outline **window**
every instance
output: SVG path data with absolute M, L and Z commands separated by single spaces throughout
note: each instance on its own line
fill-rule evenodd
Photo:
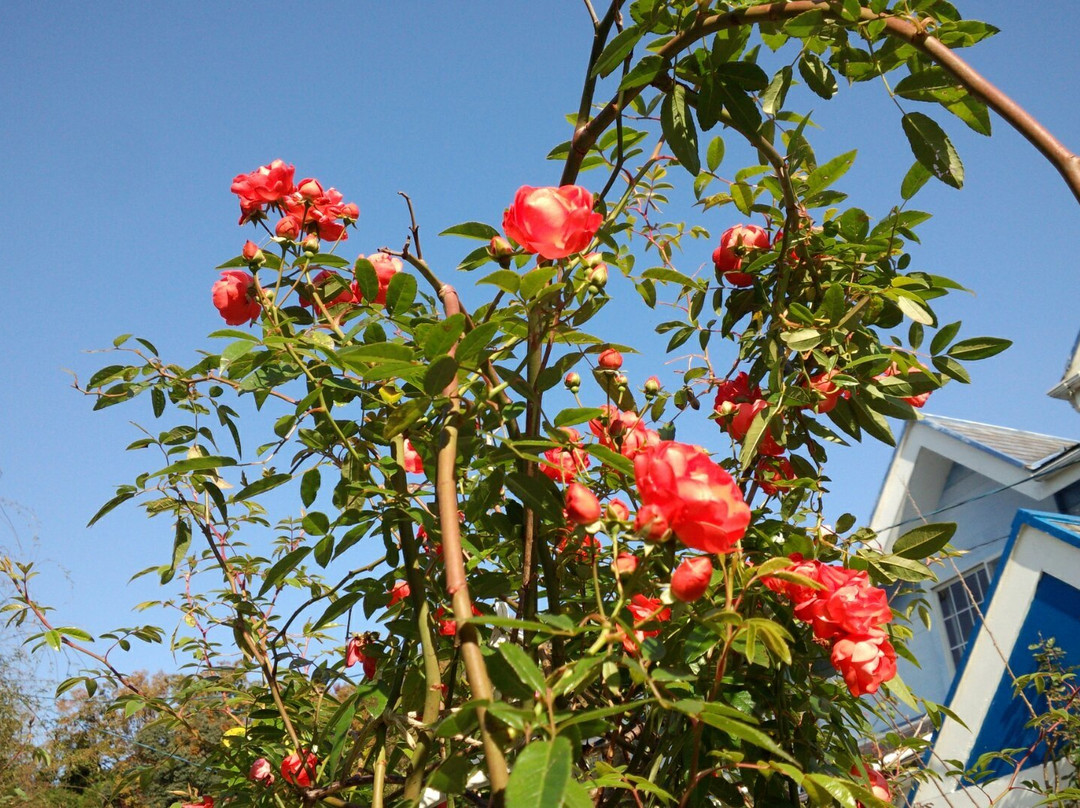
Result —
M 1080 481 L 1072 483 L 1055 494 L 1055 498 L 1058 509 L 1063 513 L 1073 515 L 1080 515 Z
M 992 561 L 978 566 L 966 572 L 961 576 L 946 583 L 936 590 L 944 619 L 947 641 L 954 667 L 958 667 L 967 645 L 979 620 L 975 605 L 981 610 L 988 592 L 996 561 Z

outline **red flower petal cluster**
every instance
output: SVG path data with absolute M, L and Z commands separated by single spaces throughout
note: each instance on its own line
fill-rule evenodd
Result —
M 664 607 L 659 598 L 648 598 L 641 594 L 635 594 L 627 607 L 634 619 L 634 637 L 627 636 L 623 631 L 621 639 L 624 649 L 630 654 L 636 654 L 641 641 L 649 637 L 657 636 L 660 632 L 659 628 L 647 630 L 638 627 L 654 622 L 665 622 L 671 619 L 671 609 Z
M 280 767 L 281 775 L 286 782 L 301 787 L 309 787 L 312 782 L 312 777 L 319 763 L 318 759 L 314 753 L 301 750 L 301 752 L 291 754 L 284 758 Z
M 789 489 L 788 482 L 798 477 L 789 459 L 785 457 L 762 457 L 757 464 L 755 471 L 755 478 L 764 493 L 769 496 L 776 495 L 779 491 Z
M 597 521 L 601 514 L 601 506 L 595 494 L 587 487 L 579 483 L 573 482 L 567 488 L 565 494 L 565 513 L 570 522 L 576 525 L 587 525 Z
M 306 178 L 294 185 L 295 166 L 276 160 L 249 173 L 235 176 L 230 190 L 239 197 L 241 211 L 240 224 L 265 217 L 266 208 L 271 207 L 283 213 L 284 218 L 275 227 L 276 235 L 295 240 L 304 232 L 315 233 L 320 239 L 335 242 L 347 238 L 346 225 L 356 221 L 360 211 L 355 203 L 344 203 L 342 194 L 333 188 L 325 189 L 318 180 Z
M 444 607 L 439 606 L 436 611 L 434 616 L 437 622 L 438 629 L 438 633 L 443 636 L 455 636 L 457 633 L 457 626 L 456 619 L 453 615 L 446 617 L 448 613 Z M 474 605 L 471 606 L 473 616 L 479 616 L 483 613 Z
M 833 379 L 839 371 L 834 370 L 826 372 L 818 373 L 810 378 L 809 387 L 818 397 L 817 401 L 812 407 L 815 412 L 823 414 L 832 410 L 841 398 L 850 398 L 850 392 L 836 384 Z
M 816 637 L 832 643 L 832 662 L 843 677 L 853 695 L 859 696 L 876 692 L 880 684 L 896 674 L 896 654 L 882 626 L 893 618 L 885 590 L 871 585 L 866 572 L 825 564 L 815 560 L 805 560 L 796 553 L 791 558 L 793 565 L 788 570 L 817 582 L 821 589 L 768 577 L 763 579 L 768 587 L 788 597 L 794 604 L 795 617 L 810 624 Z
M 181 808 L 214 808 L 215 802 L 214 798 L 211 796 L 204 796 L 200 802 L 196 803 L 185 803 L 181 804 Z
M 725 231 L 721 236 L 719 244 L 712 255 L 718 280 L 722 277 L 734 286 L 745 287 L 753 285 L 753 277 L 749 274 L 740 272 L 744 260 L 753 250 L 766 250 L 771 247 L 768 233 L 761 227 L 754 225 L 737 225 Z
M 391 596 L 388 607 L 392 607 L 409 597 L 411 593 L 411 588 L 407 582 L 402 581 L 395 583 L 390 592 Z
M 619 452 L 629 459 L 633 459 L 638 453 L 661 442 L 658 431 L 648 429 L 637 413 L 632 411 L 620 411 L 616 406 L 604 404 L 600 408 L 604 413 L 598 418 L 590 420 L 589 425 L 590 430 L 598 439 L 601 445 Z
M 921 408 L 925 405 L 932 392 L 928 391 L 917 395 L 902 398 L 902 400 L 914 407 Z M 874 380 L 879 381 L 889 377 L 900 375 L 901 372 L 894 361 L 884 372 L 874 377 Z M 908 375 L 921 373 L 930 371 L 920 363 L 919 367 L 912 366 L 907 371 Z
M 732 477 L 709 457 L 701 448 L 671 441 L 663 441 L 634 457 L 635 475 L 643 506 L 650 508 L 663 519 L 679 539 L 688 546 L 707 553 L 729 553 L 745 533 L 750 519 L 750 511 Z
M 519 244 L 529 253 L 551 260 L 560 259 L 582 251 L 588 246 L 603 220 L 602 216 L 592 210 L 594 200 L 591 192 L 579 186 L 568 185 L 557 188 L 521 186 L 515 195 L 513 203 L 504 212 L 503 227 L 507 236 Z
M 756 414 L 768 407 L 768 403 L 763 399 L 760 387 L 750 385 L 746 372 L 741 372 L 732 380 L 726 380 L 717 385 L 714 409 L 719 416 L 718 422 L 733 440 L 740 442 L 744 440 Z M 757 448 L 758 454 L 768 456 L 780 456 L 785 450 L 776 440 L 769 430 L 760 437 Z
M 346 669 L 359 662 L 361 662 L 366 679 L 374 678 L 377 668 L 377 658 L 365 654 L 364 649 L 367 641 L 361 636 L 357 635 L 350 638 L 346 644 L 345 665 Z
M 542 472 L 550 478 L 558 482 L 568 482 L 574 479 L 579 472 L 589 467 L 591 461 L 589 456 L 584 450 L 577 447 L 581 440 L 581 436 L 578 430 L 565 426 L 562 430 L 566 435 L 571 446 L 569 448 L 555 447 L 544 452 L 545 462 L 541 463 L 539 467 Z
M 868 788 L 874 796 L 886 802 L 891 801 L 891 794 L 888 786 L 888 782 L 884 776 L 880 771 L 867 767 L 865 775 L 858 765 L 851 767 L 851 775 L 862 781 Z M 863 803 L 856 803 L 861 808 Z
M 212 285 L 212 302 L 228 325 L 240 325 L 255 320 L 261 312 L 261 306 L 254 298 L 254 277 L 247 272 L 233 269 L 222 272 L 222 277 Z
M 296 190 L 293 182 L 295 167 L 278 159 L 247 174 L 236 175 L 229 190 L 239 197 L 241 212 L 240 225 L 257 213 L 261 213 L 266 205 L 280 203 Z
M 404 445 L 403 458 L 404 462 L 403 465 L 406 473 L 423 474 L 423 466 L 422 459 L 409 440 L 405 438 Z

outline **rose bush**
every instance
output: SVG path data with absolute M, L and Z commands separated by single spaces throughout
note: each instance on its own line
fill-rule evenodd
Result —
M 863 776 L 850 773 L 868 732 L 920 707 L 894 673 L 911 631 L 886 592 L 934 576 L 923 561 L 946 541 L 907 542 L 884 554 L 849 514 L 825 521 L 828 448 L 867 436 L 892 443 L 891 418 L 915 418 L 914 400 L 950 380 L 967 381 L 957 324 L 937 328 L 933 307 L 955 284 L 923 270 L 908 248 L 925 216 L 906 204 L 931 176 L 958 186 L 963 174 L 944 130 L 922 113 L 903 113 L 916 162 L 901 185 L 896 206 L 875 216 L 847 205 L 838 185 L 855 155 L 815 155 L 805 92 L 831 97 L 843 79 L 937 75 L 948 42 L 968 44 L 990 31 L 935 0 L 918 3 L 918 27 L 907 4 L 696 4 L 638 1 L 600 16 L 571 140 L 551 150 L 564 165 L 558 186 L 519 188 L 497 227 L 469 220 L 444 231 L 480 244 L 451 263 L 428 263 L 411 198 L 400 231 L 344 256 L 360 208 L 331 186 L 278 159 L 232 181 L 250 237 L 213 286 L 213 304 L 231 327 L 188 368 L 162 358 L 149 340 L 119 338 L 114 362 L 80 385 L 103 408 L 147 395 L 154 420 L 129 448 L 161 454 L 93 518 L 135 499 L 173 528 L 157 577 L 176 591 L 157 603 L 178 613 L 174 650 L 191 662 L 175 698 L 148 698 L 115 661 L 132 642 L 161 642 L 157 627 L 125 628 L 98 638 L 116 645 L 98 654 L 80 630 L 56 625 L 31 594 L 32 565 L 4 567 L 17 593 L 12 618 L 41 624 L 33 643 L 82 650 L 103 666 L 61 685 L 120 691 L 115 709 L 146 714 L 171 733 L 197 732 L 191 713 L 209 691 L 238 732 L 207 748 L 221 806 L 481 804 L 548 807 L 882 804 Z M 988 89 L 958 77 L 935 102 L 977 118 Z M 747 141 L 758 162 L 744 170 L 719 171 L 726 139 Z M 646 380 L 623 368 L 616 326 L 630 321 Z M 669 196 L 698 201 L 700 222 L 664 222 Z M 696 238 L 715 245 L 707 228 L 726 228 L 713 255 L 714 279 L 692 255 Z M 670 365 L 642 334 L 647 321 L 667 342 Z M 1006 343 L 978 337 L 976 355 L 989 356 Z M 915 751 L 922 741 L 897 737 L 890 742 Z

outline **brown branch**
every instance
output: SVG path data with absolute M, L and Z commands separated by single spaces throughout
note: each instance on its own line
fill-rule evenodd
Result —
M 884 20 L 888 34 L 908 42 L 950 73 L 970 93 L 996 112 L 1043 154 L 1062 176 L 1076 198 L 1080 202 L 1080 159 L 1020 106 L 939 40 L 909 20 L 893 16 L 876 14 L 864 8 L 861 13 L 862 21 Z M 831 17 L 838 17 L 828 0 L 793 0 L 750 7 L 699 19 L 695 24 L 673 37 L 655 52 L 669 62 L 681 51 L 707 35 L 729 28 L 779 21 L 813 10 L 818 10 Z M 587 125 L 576 127 L 561 180 L 562 184 L 572 184 L 577 177 L 582 161 L 599 137 L 611 124 L 620 110 L 641 92 L 642 88 L 632 88 L 622 92 L 606 105 Z

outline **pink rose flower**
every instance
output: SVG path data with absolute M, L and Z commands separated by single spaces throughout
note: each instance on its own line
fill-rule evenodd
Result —
M 212 285 L 212 302 L 228 325 L 240 325 L 255 320 L 261 312 L 261 306 L 254 298 L 253 287 L 255 282 L 251 274 L 241 270 L 225 270 L 220 279 Z
M 873 629 L 865 635 L 851 635 L 842 637 L 834 643 L 831 655 L 832 664 L 840 673 L 852 694 L 857 697 L 875 693 L 881 684 L 893 678 L 896 673 L 896 653 L 886 633 L 880 629 Z
M 387 293 L 390 281 L 394 275 L 401 271 L 403 267 L 401 260 L 386 253 L 374 253 L 365 258 L 374 266 L 379 285 L 375 299 L 371 302 L 375 305 L 385 305 Z M 362 297 L 361 293 L 358 297 Z
M 250 173 L 237 175 L 232 182 L 230 191 L 239 197 L 241 212 L 240 225 L 256 213 L 260 213 L 265 205 L 281 203 L 289 194 L 294 192 L 293 180 L 295 168 L 279 159 Z
M 504 212 L 503 227 L 507 236 L 517 242 L 528 252 L 550 260 L 560 259 L 584 251 L 603 222 L 602 216 L 592 210 L 594 200 L 591 192 L 579 186 L 569 185 L 556 188 L 523 186 L 518 190 L 510 207 Z
M 252 765 L 249 770 L 248 779 L 266 786 L 272 785 L 275 779 L 271 765 L 266 758 L 258 758 Z
M 770 241 L 768 233 L 757 225 L 737 225 L 725 231 L 722 235 L 718 246 L 713 253 L 712 257 L 718 279 L 722 277 L 734 286 L 745 287 L 753 285 L 753 277 L 746 273 L 740 272 L 744 260 L 755 250 L 766 250 L 770 248 Z
M 708 553 L 729 553 L 745 533 L 750 519 L 750 510 L 731 476 L 697 447 L 671 441 L 664 441 L 638 454 L 634 459 L 635 475 L 643 506 L 651 506 L 659 510 L 676 536 L 687 546 Z M 639 509 L 638 519 L 643 518 Z

